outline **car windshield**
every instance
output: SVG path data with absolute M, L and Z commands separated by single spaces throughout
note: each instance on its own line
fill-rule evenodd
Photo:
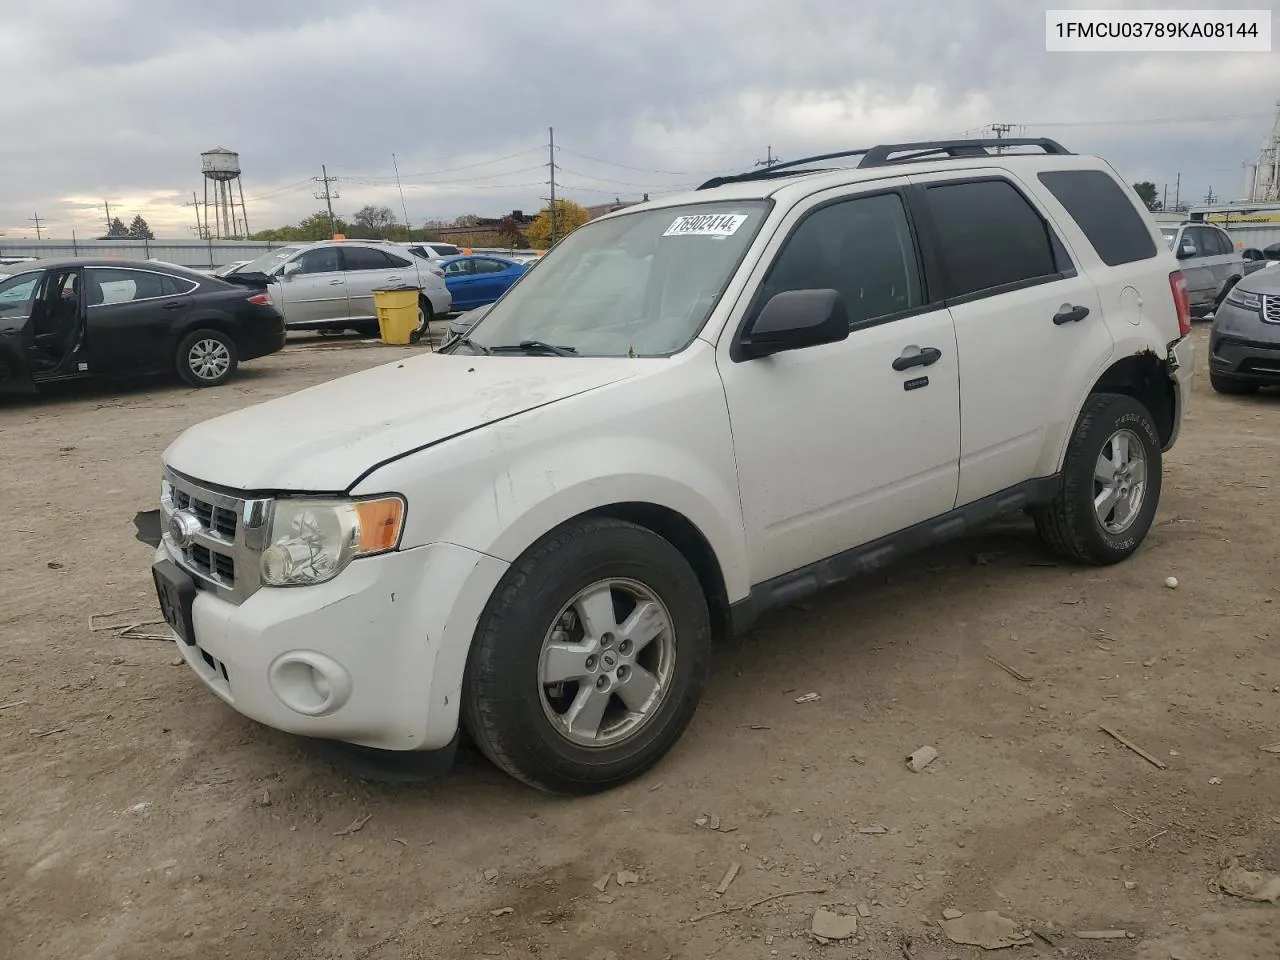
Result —
M 764 201 L 694 204 L 629 213 L 587 224 L 572 233 L 521 278 L 467 335 L 469 346 L 479 352 L 524 344 L 547 345 L 580 356 L 619 357 L 667 356 L 686 347 L 701 329 L 767 214 L 768 206 Z
M 235 272 L 247 274 L 252 273 L 261 273 L 269 275 L 285 261 L 304 248 L 302 244 L 280 247 L 270 251 L 238 268 Z

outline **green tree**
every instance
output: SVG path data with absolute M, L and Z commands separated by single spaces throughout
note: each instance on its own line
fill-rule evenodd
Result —
M 128 229 L 118 217 L 114 217 L 109 224 L 106 237 L 110 239 L 124 239 L 130 236 Z
M 526 231 L 527 242 L 535 249 L 544 249 L 590 220 L 590 215 L 585 208 L 573 201 L 559 198 L 554 205 L 554 214 L 550 205 L 542 209 Z
M 453 222 L 451 226 L 458 227 L 475 227 L 479 226 L 481 222 L 481 218 L 474 214 L 468 214 L 457 217 Z
M 129 237 L 136 240 L 151 240 L 156 239 L 146 220 L 139 214 L 134 218 L 129 227 L 127 232 Z
M 352 236 L 374 239 L 388 238 L 390 234 L 397 225 L 397 220 L 393 212 L 389 207 L 381 206 L 365 205 L 353 215 L 351 226 Z
M 332 224 L 327 210 L 320 210 L 299 222 L 296 229 L 299 233 L 298 239 L 307 240 L 320 240 L 331 239 L 333 234 L 339 234 L 346 235 L 349 229 L 349 224 L 341 218 L 334 218 Z
M 1153 211 L 1159 209 L 1161 205 L 1158 200 L 1158 192 L 1155 184 L 1148 181 L 1144 181 L 1132 184 L 1133 188 L 1148 209 Z

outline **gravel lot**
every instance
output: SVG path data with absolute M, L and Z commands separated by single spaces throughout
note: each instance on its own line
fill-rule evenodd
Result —
M 747 637 L 719 646 L 705 703 L 674 753 L 641 780 L 606 795 L 571 801 L 534 794 L 467 753 L 446 779 L 398 786 L 361 781 L 324 761 L 310 745 L 242 720 L 201 687 L 167 643 L 90 630 L 90 615 L 116 612 L 111 624 L 158 617 L 148 571 L 152 551 L 134 539 L 133 515 L 156 506 L 160 452 L 181 429 L 210 416 L 398 357 L 405 349 L 311 340 L 246 366 L 228 387 L 203 392 L 168 384 L 82 388 L 39 399 L 0 399 L 0 655 L 0 957 L 34 958 L 561 958 L 565 959 L 839 957 L 926 960 L 982 956 L 1258 960 L 1280 957 L 1280 908 L 1217 893 L 1212 883 L 1225 859 L 1280 872 L 1280 757 L 1258 748 L 1280 741 L 1279 392 L 1230 400 L 1211 394 L 1203 371 L 1207 329 L 1198 326 L 1200 374 L 1180 444 L 1169 456 L 1158 524 L 1135 559 L 1104 571 L 1051 565 L 1021 520 L 772 615 Z M 942 938 L 942 910 L 996 911 L 1049 937 L 994 954 Z M 860 940 L 820 945 L 807 934 L 817 906 L 858 914 Z M 1162 771 L 1100 731 L 1110 725 L 1167 765 Z M 902 758 L 927 743 L 940 757 L 918 774 Z M 691 921 L 691 916 L 804 889 L 757 906 Z M 1121 940 L 1079 940 L 1075 930 L 1128 931 Z M 741 866 L 722 898 L 714 891 L 734 862 Z

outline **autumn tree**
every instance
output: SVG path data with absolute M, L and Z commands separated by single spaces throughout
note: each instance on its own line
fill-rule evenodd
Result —
M 1160 204 L 1157 198 L 1158 194 L 1157 187 L 1153 182 L 1145 181 L 1132 184 L 1133 188 L 1148 209 L 1153 211 L 1160 208 Z
M 558 199 L 554 205 L 554 209 L 550 206 L 543 208 L 525 233 L 528 242 L 534 249 L 545 249 L 590 220 L 590 215 L 584 207 L 570 200 Z

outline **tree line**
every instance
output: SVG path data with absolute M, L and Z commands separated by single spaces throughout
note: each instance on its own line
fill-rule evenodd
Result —
M 485 246 L 544 249 L 551 243 L 553 215 L 549 205 L 541 210 L 533 222 L 524 226 L 508 215 L 495 224 L 485 224 L 479 216 L 470 213 L 450 221 L 430 219 L 417 228 L 400 222 L 390 207 L 366 205 L 355 212 L 349 220 L 341 217 L 330 218 L 327 209 L 316 211 L 295 224 L 262 230 L 251 235 L 252 240 L 280 242 L 312 241 L 329 239 L 335 234 L 354 239 L 377 239 L 402 242 L 443 240 L 461 246 Z M 555 236 L 561 238 L 591 219 L 585 208 L 570 200 L 556 200 L 554 216 Z

